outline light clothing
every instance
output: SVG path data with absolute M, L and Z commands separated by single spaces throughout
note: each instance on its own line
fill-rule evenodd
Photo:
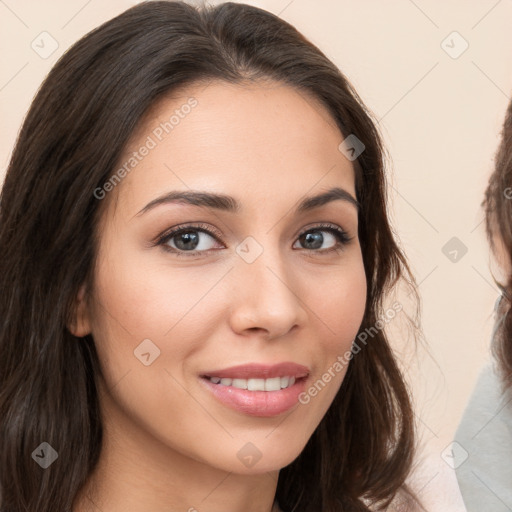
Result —
M 512 393 L 508 391 L 503 393 L 500 379 L 496 371 L 495 363 L 490 363 L 481 372 L 455 435 L 455 445 L 453 449 L 454 465 L 462 496 L 468 512 L 490 511 L 495 512 L 512 512 Z

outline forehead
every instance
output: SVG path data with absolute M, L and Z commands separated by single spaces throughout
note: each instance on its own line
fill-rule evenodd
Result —
M 217 82 L 198 83 L 173 93 L 157 102 L 142 119 L 127 145 L 118 164 L 119 168 L 145 146 L 152 147 L 113 191 L 131 211 L 166 190 L 190 188 L 223 192 L 239 197 L 248 196 L 278 200 L 303 196 L 317 184 L 324 188 L 335 185 L 341 186 L 355 196 L 354 172 L 351 162 L 337 149 L 344 137 L 327 109 L 316 99 L 285 84 L 271 81 L 236 84 Z

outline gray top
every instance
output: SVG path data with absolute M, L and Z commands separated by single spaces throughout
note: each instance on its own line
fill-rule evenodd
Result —
M 501 383 L 494 364 L 490 363 L 481 372 L 457 430 L 452 452 L 454 465 L 461 493 L 468 512 L 490 511 L 495 512 L 512 512 L 512 392 L 502 392 Z

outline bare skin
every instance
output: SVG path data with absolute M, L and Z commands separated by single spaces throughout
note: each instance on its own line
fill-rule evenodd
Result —
M 83 287 L 77 299 L 77 316 L 70 329 L 77 337 L 92 333 L 101 363 L 100 396 L 104 427 L 104 444 L 98 466 L 75 501 L 73 512 L 97 511 L 108 512 L 273 512 L 279 470 L 298 457 L 337 394 L 346 372 L 346 366 L 306 405 L 299 403 L 285 413 L 270 417 L 255 417 L 227 407 L 206 390 L 199 376 L 203 371 L 256 362 L 267 364 L 290 361 L 309 367 L 309 385 L 318 381 L 350 347 L 362 322 L 366 299 L 366 280 L 358 234 L 357 208 L 348 200 L 337 199 L 300 214 L 294 210 L 299 201 L 338 186 L 355 198 L 354 166 L 337 148 L 344 138 L 325 109 L 314 100 L 285 85 L 272 82 L 239 86 L 217 82 L 192 86 L 155 106 L 133 136 L 119 165 L 151 137 L 156 140 L 153 130 L 192 96 L 199 102 L 137 165 L 103 200 L 109 202 L 100 224 L 100 247 L 92 291 Z M 242 205 L 240 211 L 231 212 L 181 203 L 165 203 L 138 214 L 150 202 L 168 192 L 192 190 L 231 195 Z M 158 245 L 151 243 L 174 226 L 197 225 L 215 230 L 214 236 L 195 228 L 200 242 L 191 256 L 183 247 L 183 234 Z M 159 356 L 147 367 L 133 352 L 146 338 L 160 350 Z M 250 264 L 235 249 L 249 236 L 257 242 L 249 251 L 263 250 Z M 237 455 L 250 442 L 262 457 L 248 468 Z M 341 227 L 351 239 L 344 243 L 319 223 Z M 309 229 L 321 243 L 313 249 L 298 235 Z

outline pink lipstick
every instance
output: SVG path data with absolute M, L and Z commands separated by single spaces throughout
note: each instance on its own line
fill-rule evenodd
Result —
M 263 417 L 270 417 L 278 415 L 292 408 L 298 401 L 298 396 L 303 392 L 309 372 L 309 367 L 291 362 L 285 362 L 273 365 L 268 365 L 252 363 L 223 369 L 211 370 L 201 373 L 200 380 L 207 389 L 224 405 L 248 415 Z

